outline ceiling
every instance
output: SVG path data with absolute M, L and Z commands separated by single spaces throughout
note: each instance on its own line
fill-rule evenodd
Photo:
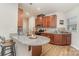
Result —
M 35 16 L 41 14 L 48 14 L 56 12 L 66 12 L 72 9 L 77 6 L 79 6 L 79 3 L 23 3 L 18 5 L 21 5 L 23 7 L 26 12 L 26 15 L 31 15 Z

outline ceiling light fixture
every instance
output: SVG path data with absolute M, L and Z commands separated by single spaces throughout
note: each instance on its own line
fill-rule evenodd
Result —
M 40 11 L 42 9 L 38 8 L 36 9 Z

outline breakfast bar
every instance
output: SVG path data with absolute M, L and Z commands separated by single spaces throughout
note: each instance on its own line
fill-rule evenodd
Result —
M 17 50 L 16 54 L 19 55 L 19 54 L 24 56 L 28 55 L 29 56 L 33 55 L 31 56 L 36 56 L 41 55 L 42 51 L 42 45 L 48 44 L 50 42 L 50 38 L 42 36 L 36 36 L 36 38 L 32 38 L 31 36 L 22 35 L 14 34 L 10 34 L 10 36 L 16 43 L 16 52 Z M 25 53 L 25 51 L 26 51 L 26 52 Z M 18 52 L 19 52 L 19 53 L 18 54 Z

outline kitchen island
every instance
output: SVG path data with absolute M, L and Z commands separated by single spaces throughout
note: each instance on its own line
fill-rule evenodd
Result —
M 16 55 L 21 56 L 37 56 L 41 55 L 42 49 L 42 45 L 47 44 L 49 43 L 50 39 L 46 37 L 42 36 L 36 36 L 38 37 L 34 39 L 33 37 L 33 39 L 28 36 L 24 35 L 10 34 L 10 36 L 16 43 Z

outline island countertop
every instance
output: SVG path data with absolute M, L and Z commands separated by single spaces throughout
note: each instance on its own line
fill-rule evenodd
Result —
M 32 40 L 29 36 L 23 35 L 11 34 L 10 33 L 10 37 L 19 41 L 20 43 L 25 44 L 31 46 L 38 46 L 46 44 L 50 42 L 50 38 L 42 36 L 37 36 L 37 38 L 33 39 Z

